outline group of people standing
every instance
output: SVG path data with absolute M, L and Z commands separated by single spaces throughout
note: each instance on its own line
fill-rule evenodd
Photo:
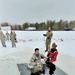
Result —
M 1 30 L 0 32 L 0 38 L 2 46 L 4 47 L 8 46 L 5 44 L 7 43 L 5 42 L 10 40 L 12 45 L 12 47 L 16 47 L 16 42 L 17 42 L 16 38 L 16 34 L 15 31 L 11 31 L 9 35 L 8 31 L 6 31 L 5 35 Z
M 56 43 L 52 43 L 52 46 L 51 43 L 52 36 L 53 38 L 53 33 L 50 27 L 49 26 L 47 33 L 42 35 L 45 36 L 46 36 L 46 48 L 45 52 L 47 52 L 47 56 L 45 56 L 45 55 L 40 53 L 39 50 L 39 48 L 35 48 L 35 51 L 30 60 L 30 64 L 34 67 L 31 69 L 31 75 L 44 75 L 45 73 L 45 67 L 46 65 L 49 69 L 49 73 L 50 75 L 54 74 L 54 72 L 56 69 L 56 67 L 53 62 L 55 62 L 58 54 L 58 50 L 55 48 L 57 47 Z M 41 59 L 43 58 L 45 62 L 44 65 L 42 64 Z M 51 47 L 50 49 L 50 44 L 51 46 Z

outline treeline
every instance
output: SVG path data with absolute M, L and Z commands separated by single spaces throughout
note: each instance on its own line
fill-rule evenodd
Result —
M 61 19 L 59 22 L 54 21 L 56 20 L 51 21 L 53 20 L 48 20 L 45 22 L 37 23 L 39 22 L 34 23 L 30 23 L 28 22 L 24 23 L 21 25 L 16 25 L 18 24 L 14 25 L 10 25 L 11 27 L 12 30 L 24 30 L 29 27 L 35 27 L 37 31 L 38 30 L 47 30 L 49 26 L 50 28 L 51 26 L 52 30 L 63 30 L 65 28 L 75 28 L 75 20 L 68 22 L 66 19 L 65 21 Z M 10 24 L 6 23 L 7 24 L 9 25 Z
M 49 26 L 53 29 L 51 30 L 63 30 L 65 28 L 75 28 L 75 20 L 73 21 L 68 22 L 67 20 L 65 21 L 61 19 L 59 22 L 57 22 L 54 20 L 55 21 L 49 20 L 48 20 L 45 22 L 37 23 L 39 22 L 33 23 L 35 24 L 27 23 L 27 22 L 22 25 L 24 30 L 28 27 L 35 27 L 37 31 L 38 30 L 47 30 Z

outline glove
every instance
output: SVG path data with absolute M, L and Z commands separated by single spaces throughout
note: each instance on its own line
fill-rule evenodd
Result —
M 43 36 L 46 36 L 46 34 L 43 34 Z
M 49 56 L 45 62 L 47 64 L 48 64 L 50 63 L 50 59 Z

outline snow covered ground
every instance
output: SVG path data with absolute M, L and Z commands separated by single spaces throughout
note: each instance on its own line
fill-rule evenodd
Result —
M 17 47 L 16 48 L 12 48 L 11 46 L 11 42 L 10 41 L 6 41 L 6 43 L 7 47 L 5 48 L 2 47 L 2 46 L 0 42 L 0 64 L 16 63 L 20 63 L 29 62 L 28 58 L 29 60 L 30 58 L 33 53 L 35 48 L 38 47 L 41 51 L 42 52 L 44 53 L 45 49 L 45 37 L 42 35 L 47 32 L 45 31 L 16 31 L 18 43 L 16 43 Z M 57 48 L 59 52 L 58 58 L 56 62 L 55 63 L 58 67 L 64 71 L 69 75 L 75 75 L 75 31 L 53 31 L 53 36 L 51 45 L 54 41 L 57 45 Z

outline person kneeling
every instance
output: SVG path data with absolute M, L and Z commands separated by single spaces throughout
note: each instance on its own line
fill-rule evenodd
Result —
M 58 50 L 56 48 L 57 46 L 55 42 L 54 44 L 53 42 L 52 47 L 50 51 L 48 51 L 47 57 L 48 57 L 46 61 L 46 64 L 49 69 L 49 73 L 50 75 L 54 74 L 55 69 L 56 71 L 56 66 L 52 63 L 56 61 L 58 54 Z
M 31 58 L 30 60 L 30 64 L 34 67 L 31 69 L 31 75 L 42 75 L 40 74 L 45 73 L 45 71 L 41 62 L 41 58 L 43 58 L 45 62 L 46 58 L 43 54 L 39 53 L 39 49 L 37 48 L 35 48 L 35 52 Z

